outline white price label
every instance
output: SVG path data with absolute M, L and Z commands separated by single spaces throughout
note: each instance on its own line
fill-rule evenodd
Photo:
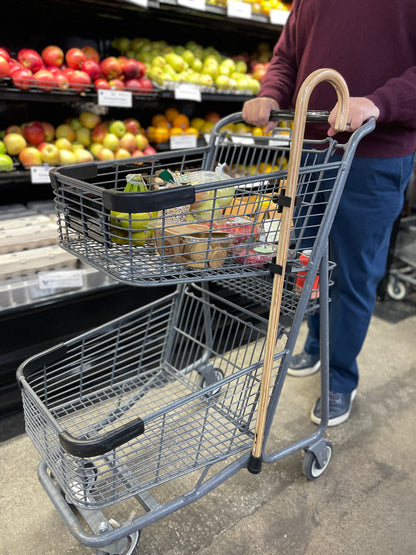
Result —
M 205 0 L 179 0 L 177 1 L 178 5 L 192 9 L 203 11 L 205 11 L 206 7 Z
M 131 91 L 110 90 L 100 89 L 98 91 L 98 105 L 103 106 L 120 107 L 131 108 L 133 104 L 132 101 L 132 95 Z
M 174 92 L 175 99 L 180 99 L 191 100 L 201 102 L 201 89 L 193 84 L 187 83 L 180 83 L 176 85 Z
M 196 148 L 197 144 L 197 137 L 194 135 L 179 135 L 170 137 L 170 149 L 176 149 Z
M 131 3 L 136 5 L 140 7 L 147 8 L 148 8 L 148 0 L 129 0 L 130 2 Z
M 281 135 L 281 139 L 280 137 L 273 137 L 273 139 L 270 139 L 268 145 L 271 147 L 275 147 L 288 146 L 290 143 L 290 139 L 289 141 L 288 135 Z
M 44 184 L 49 183 L 51 182 L 49 174 L 50 169 L 51 168 L 47 165 L 43 166 L 32 166 L 30 169 L 31 179 L 31 183 L 34 184 Z
M 254 144 L 254 137 L 252 136 L 243 135 L 237 136 L 233 135 L 232 134 L 231 139 L 234 144 Z
M 60 271 L 55 271 L 39 272 L 38 276 L 39 282 L 39 289 L 44 290 L 51 290 L 71 288 L 79 288 L 83 286 L 83 275 L 81 270 L 62 270 Z
M 252 13 L 252 9 L 251 4 L 245 2 L 233 1 L 229 1 L 227 5 L 227 16 L 232 17 L 244 19 L 251 19 Z
M 276 9 L 271 9 L 269 12 L 270 23 L 277 25 L 285 25 L 289 15 L 289 11 L 282 10 Z

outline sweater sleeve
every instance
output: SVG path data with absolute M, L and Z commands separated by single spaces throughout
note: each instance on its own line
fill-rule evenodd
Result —
M 296 34 L 295 29 L 296 25 L 297 3 L 295 2 L 279 39 L 275 46 L 272 59 L 268 68 L 267 73 L 262 82 L 258 97 L 269 97 L 276 100 L 281 108 L 289 108 L 295 89 L 297 73 L 296 52 Z
M 366 96 L 380 109 L 380 115 L 378 121 L 381 123 L 400 123 L 409 128 L 416 129 L 416 65 L 405 71 L 400 77 L 390 79 L 381 87 L 377 89 L 371 94 Z

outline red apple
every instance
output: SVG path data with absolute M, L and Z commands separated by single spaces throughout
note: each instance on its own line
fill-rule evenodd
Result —
M 104 123 L 99 123 L 92 131 L 91 135 L 91 139 L 93 143 L 98 143 L 102 144 L 104 139 L 108 131 L 107 129 L 107 125 Z
M 3 141 L 6 147 L 7 154 L 14 156 L 19 154 L 27 145 L 25 138 L 21 134 L 17 133 L 10 133 L 4 136 Z
M 0 56 L 4 57 L 8 62 L 11 60 L 10 52 L 7 48 L 1 47 L 0 48 Z
M 82 47 L 82 51 L 83 51 L 85 55 L 87 60 L 92 60 L 99 64 L 100 62 L 100 56 L 98 52 L 94 47 L 90 46 L 86 46 Z
M 139 78 L 142 76 L 141 70 L 139 66 L 137 61 L 133 59 L 126 59 L 126 60 L 122 62 L 122 70 L 124 75 L 127 80 Z
M 41 69 L 43 66 L 43 61 L 39 53 L 33 49 L 29 49 L 25 48 L 26 49 L 21 49 L 18 53 L 17 58 L 20 63 L 27 69 L 34 73 Z
M 24 69 L 22 65 L 18 61 L 14 59 L 10 59 L 9 64 L 10 77 L 16 71 L 22 69 Z
M 129 132 L 126 132 L 120 139 L 120 145 L 119 143 L 120 148 L 124 149 L 130 152 L 132 152 L 137 149 L 136 143 L 136 139 L 135 135 Z
M 139 132 L 140 128 L 140 124 L 138 120 L 134 118 L 128 118 L 123 120 L 126 127 L 126 131 L 131 133 L 136 136 Z
M 149 78 L 145 77 L 141 77 L 139 80 L 141 88 L 141 89 L 148 90 L 152 90 L 153 88 L 153 84 L 151 80 Z
M 12 79 L 14 86 L 18 88 L 23 90 L 27 90 L 31 88 L 34 83 L 33 76 L 32 72 L 28 69 L 23 68 L 16 70 L 12 73 Z
M 122 80 L 118 78 L 113 78 L 115 79 L 110 79 L 109 82 L 110 89 L 117 90 L 125 90 L 125 86 L 123 81 Z
M 79 70 L 86 59 L 87 59 L 85 53 L 79 48 L 71 48 L 66 52 L 65 57 L 66 64 L 71 68 L 75 70 Z
M 107 80 L 103 78 L 100 78 L 94 81 L 94 86 L 95 90 L 103 89 L 105 90 L 109 90 L 110 88 L 110 86 Z
M 0 55 L 0 79 L 2 79 L 10 76 L 10 68 L 9 63 L 7 60 L 7 59 Z
M 36 147 L 28 146 L 21 151 L 18 156 L 21 163 L 26 167 L 34 166 L 37 165 L 41 165 L 42 162 L 41 153 Z
M 88 74 L 92 81 L 96 80 L 100 77 L 101 73 L 101 69 L 99 64 L 93 60 L 89 59 L 88 59 L 81 65 L 81 70 Z
M 42 49 L 41 56 L 46 66 L 52 66 L 57 67 L 61 66 L 64 60 L 64 54 L 63 50 L 59 47 L 54 45 L 50 45 Z
M 49 71 L 45 69 L 41 69 L 34 74 L 35 85 L 40 89 L 46 91 L 50 91 L 54 89 L 56 85 L 56 80 L 54 75 Z
M 122 67 L 119 61 L 115 57 L 111 56 L 104 59 L 100 64 L 102 73 L 107 80 L 114 79 L 122 75 Z
M 66 90 L 69 88 L 70 84 L 68 76 L 65 72 L 60 70 L 56 67 L 55 70 L 51 72 L 54 78 L 54 81 L 58 88 L 63 89 L 61 90 Z
M 267 69 L 263 67 L 258 67 L 253 73 L 253 78 L 259 81 L 261 83 L 265 76 L 266 75 Z
M 133 92 L 141 92 L 142 90 L 140 81 L 137 79 L 129 79 L 129 80 L 125 82 L 125 88 Z
M 150 155 L 158 153 L 157 152 L 155 148 L 149 145 L 149 146 L 146 147 L 143 152 L 145 156 L 146 155 Z
M 35 146 L 46 140 L 45 139 L 45 133 L 41 124 L 39 121 L 32 121 L 28 123 L 22 125 L 23 135 L 27 142 Z
M 71 88 L 75 91 L 80 92 L 87 91 L 91 84 L 91 79 L 88 74 L 80 70 L 76 70 L 68 76 Z
M 136 62 L 138 66 L 141 73 L 142 74 L 138 77 L 143 77 L 145 74 L 146 68 L 145 64 L 141 61 L 140 60 L 136 60 Z
M 55 136 L 55 130 L 54 126 L 50 123 L 49 122 L 41 121 L 40 123 L 44 131 L 45 137 L 45 142 L 49 142 L 53 140 Z

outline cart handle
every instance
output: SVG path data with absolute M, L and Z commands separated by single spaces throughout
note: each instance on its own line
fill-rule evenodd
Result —
M 76 438 L 66 430 L 59 433 L 59 439 L 61 444 L 65 451 L 74 456 L 81 457 L 90 457 L 101 456 L 144 433 L 144 421 L 140 418 L 131 421 L 117 429 L 92 439 L 80 439 Z

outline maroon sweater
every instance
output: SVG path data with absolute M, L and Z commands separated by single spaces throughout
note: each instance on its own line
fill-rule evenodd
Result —
M 362 140 L 356 155 L 382 158 L 408 155 L 416 151 L 416 0 L 294 0 L 291 13 L 274 51 L 274 55 L 258 96 L 272 97 L 277 100 L 281 108 L 293 108 L 300 85 L 313 70 L 326 67 L 337 70 L 345 79 L 352 97 L 366 96 L 381 110 L 375 131 Z M 311 95 L 309 109 L 332 109 L 337 99 L 333 87 L 326 82 L 318 85 Z M 319 130 L 314 125 L 313 138 L 322 138 L 326 133 L 328 126 Z M 348 134 L 337 134 L 337 138 L 341 143 L 348 139 Z

